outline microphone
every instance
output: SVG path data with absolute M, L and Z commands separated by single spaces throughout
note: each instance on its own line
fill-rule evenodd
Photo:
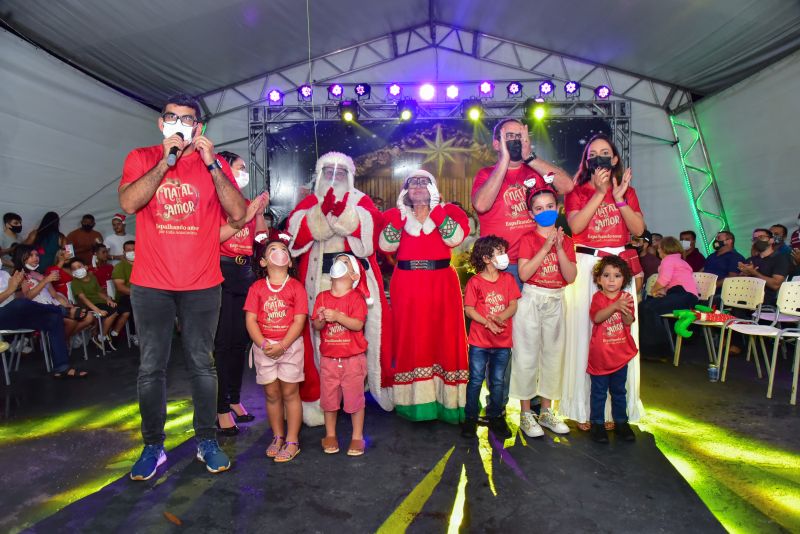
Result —
M 170 150 L 168 154 L 167 163 L 169 167 L 175 166 L 177 159 L 177 153 L 179 149 L 177 146 L 173 146 Z M 176 132 L 176 136 L 177 135 L 182 139 L 184 139 L 184 135 L 180 132 Z

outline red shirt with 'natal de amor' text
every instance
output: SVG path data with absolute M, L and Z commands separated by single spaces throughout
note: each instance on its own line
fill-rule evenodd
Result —
M 179 158 L 175 166 L 168 170 L 150 201 L 136 213 L 136 258 L 131 277 L 131 284 L 158 289 L 181 291 L 206 289 L 221 283 L 219 230 L 224 211 L 219 201 L 211 174 L 198 151 Z M 154 167 L 163 157 L 163 145 L 135 149 L 128 155 L 124 165 L 120 187 L 135 182 Z M 238 190 L 227 162 L 220 161 L 224 173 Z
M 302 283 L 293 278 L 289 278 L 283 288 L 273 287 L 268 287 L 266 278 L 262 278 L 251 284 L 243 309 L 257 315 L 257 321 L 262 335 L 267 339 L 278 342 L 284 338 L 296 315 L 308 315 L 307 295 Z
M 584 230 L 573 235 L 574 244 L 595 248 L 610 247 L 623 247 L 630 239 L 630 233 L 614 201 L 610 187 L 601 203 Z M 596 191 L 591 184 L 587 183 L 582 185 L 577 185 L 565 198 L 565 210 L 568 216 L 571 212 L 579 211 L 587 204 Z M 638 198 L 633 187 L 629 187 L 624 196 L 626 202 L 634 212 L 641 213 Z
M 589 347 L 587 374 L 600 376 L 610 374 L 624 367 L 637 353 L 638 349 L 631 334 L 631 327 L 623 322 L 621 312 L 617 311 L 602 323 L 594 323 L 594 318 L 599 311 L 619 300 L 624 292 L 620 291 L 616 297 L 612 299 L 606 296 L 601 290 L 593 295 L 589 313 L 593 324 Z

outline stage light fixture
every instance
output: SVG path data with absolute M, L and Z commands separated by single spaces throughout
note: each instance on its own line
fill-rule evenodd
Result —
M 270 106 L 282 106 L 284 102 L 284 93 L 277 89 L 271 89 L 267 94 L 268 102 Z
M 344 91 L 344 87 L 340 84 L 336 83 L 328 86 L 328 99 L 331 100 L 338 101 L 342 100 L 343 95 Z
M 565 84 L 564 89 L 566 98 L 571 99 L 576 98 L 580 96 L 580 83 L 576 81 L 569 81 Z
M 547 104 L 541 98 L 528 98 L 524 104 L 524 109 L 525 117 L 533 120 L 540 121 L 547 115 Z
M 418 107 L 417 103 L 412 99 L 408 98 L 398 102 L 398 116 L 401 122 L 409 122 L 413 120 L 417 115 Z
M 297 91 L 298 93 L 298 102 L 307 102 L 312 100 L 313 90 L 311 85 L 306 84 L 299 87 Z
M 603 100 L 607 100 L 611 95 L 611 88 L 606 85 L 600 85 L 595 89 L 594 93 L 597 98 Z
M 479 94 L 481 98 L 493 98 L 494 91 L 495 85 L 488 81 L 483 81 L 478 85 Z
M 359 115 L 359 110 L 357 102 L 350 100 L 339 102 L 339 115 L 342 121 L 348 123 L 357 122 Z
M 483 106 L 479 98 L 471 98 L 462 102 L 462 117 L 475 122 L 479 121 L 483 117 L 484 111 Z
M 387 99 L 392 101 L 399 100 L 402 95 L 402 88 L 398 83 L 393 83 L 388 85 L 386 89 L 387 93 Z
M 429 83 L 426 83 L 421 86 L 419 90 L 419 95 L 422 100 L 426 101 L 430 101 L 434 99 L 436 94 L 436 90 L 435 86 Z
M 354 91 L 356 95 L 358 100 L 366 100 L 370 99 L 371 93 L 371 85 L 364 83 L 360 83 L 355 86 Z
M 457 99 L 459 95 L 459 90 L 458 86 L 454 85 L 451 85 L 446 88 L 446 96 L 448 100 L 457 100 Z
M 510 82 L 507 86 L 507 92 L 508 96 L 513 98 L 522 96 L 523 85 L 519 82 Z
M 548 98 L 552 96 L 555 88 L 554 83 L 550 80 L 544 80 L 539 85 L 539 96 L 542 98 Z

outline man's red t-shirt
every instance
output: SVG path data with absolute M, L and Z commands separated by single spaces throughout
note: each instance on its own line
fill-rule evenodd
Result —
M 590 308 L 590 317 L 593 323 L 591 339 L 590 340 L 587 373 L 600 376 L 610 374 L 622 368 L 637 354 L 638 350 L 631 334 L 631 327 L 623 323 L 621 312 L 616 312 L 603 322 L 598 324 L 593 322 L 595 315 L 601 310 L 609 306 L 621 298 L 623 291 L 619 292 L 615 299 L 610 299 L 601 291 L 597 291 L 593 296 Z
M 555 245 L 553 245 L 550 251 L 545 257 L 537 270 L 525 283 L 545 288 L 558 289 L 568 285 L 561 272 Z M 520 246 L 519 257 L 525 259 L 532 259 L 545 244 L 547 239 L 534 230 L 522 236 Z M 565 234 L 563 244 L 563 248 L 567 257 L 572 263 L 576 263 L 576 258 L 573 240 Z
M 368 346 L 363 330 L 353 331 L 336 322 L 327 322 L 320 332 L 320 352 L 323 356 L 335 358 L 345 358 L 365 353 Z M 329 290 L 319 293 L 316 298 L 312 318 L 316 318 L 320 308 L 334 309 L 343 313 L 348 317 L 366 321 L 367 307 L 366 301 L 361 293 L 354 289 L 340 297 L 336 297 Z
M 267 339 L 278 342 L 284 338 L 296 315 L 308 315 L 307 294 L 302 283 L 291 277 L 280 291 L 274 293 L 267 285 L 266 278 L 262 278 L 251 284 L 243 309 L 257 315 L 257 321 L 262 335 Z
M 465 290 L 464 305 L 474 307 L 477 313 L 484 317 L 490 314 L 500 314 L 509 306 L 512 301 L 519 299 L 521 295 L 514 277 L 510 273 L 501 272 L 499 277 L 496 281 L 492 282 L 477 274 L 468 281 Z M 483 325 L 475 321 L 471 321 L 468 339 L 468 344 L 482 348 L 512 348 L 512 322 L 509 318 L 502 333 L 498 335 L 492 333 Z
M 175 166 L 168 170 L 151 201 L 136 213 L 136 258 L 131 277 L 131 284 L 158 289 L 181 291 L 206 289 L 221 283 L 219 230 L 224 211 L 219 201 L 211 175 L 197 150 L 190 154 L 179 158 Z M 134 149 L 126 159 L 120 186 L 136 181 L 149 171 L 163 158 L 163 145 Z M 221 157 L 219 160 L 225 174 L 238 190 L 228 165 Z
M 610 187 L 600 206 L 593 215 L 585 229 L 581 232 L 573 235 L 574 244 L 595 248 L 610 247 L 621 247 L 628 243 L 631 235 L 614 201 Z M 571 212 L 580 211 L 589 201 L 596 191 L 591 184 L 587 183 L 582 185 L 576 185 L 572 192 L 567 194 L 565 200 L 565 210 L 568 216 Z M 638 198 L 633 187 L 629 187 L 625 195 L 625 200 L 634 212 L 641 213 Z
M 106 290 L 106 285 L 109 280 L 111 280 L 112 275 L 114 266 L 107 262 L 106 264 L 95 267 L 89 269 L 95 276 L 102 290 Z
M 530 178 L 535 178 L 539 186 L 543 185 L 543 179 L 538 173 L 527 165 L 523 164 L 519 168 L 508 170 L 494 203 L 488 212 L 478 214 L 481 236 L 494 235 L 504 238 L 510 244 L 507 252 L 511 263 L 516 263 L 518 258 L 519 242 L 522 235 L 536 227 L 534 220 L 530 216 L 526 203 L 526 190 L 523 183 Z M 487 167 L 478 171 L 473 183 L 472 199 L 476 192 L 488 179 L 495 167 Z
M 254 248 L 254 240 L 256 232 L 256 219 L 255 217 L 235 234 L 227 240 L 220 244 L 220 255 L 231 257 L 244 256 L 252 256 Z M 227 225 L 227 218 L 223 212 L 221 222 L 221 226 Z M 248 207 L 251 201 L 247 201 Z

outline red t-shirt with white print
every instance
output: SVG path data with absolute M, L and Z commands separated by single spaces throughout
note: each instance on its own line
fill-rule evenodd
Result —
M 335 358 L 345 358 L 365 353 L 368 346 L 363 330 L 353 331 L 336 322 L 327 322 L 320 332 L 320 352 L 323 356 Z M 330 290 L 319 293 L 315 302 L 312 318 L 316 318 L 320 308 L 333 309 L 341 312 L 351 318 L 365 321 L 367 314 L 367 305 L 364 297 L 358 290 L 354 289 L 344 295 L 337 297 L 332 294 Z
M 564 287 L 568 284 L 561 273 L 555 243 L 545 257 L 537 270 L 525 283 L 545 288 L 556 289 Z M 545 244 L 547 239 L 534 230 L 524 235 L 521 239 L 519 257 L 525 259 L 532 259 Z M 563 248 L 567 257 L 572 263 L 576 263 L 576 258 L 573 240 L 565 234 L 563 242 Z
M 254 242 L 256 231 L 256 217 L 255 217 L 241 229 L 227 240 L 220 244 L 220 255 L 231 257 L 244 256 L 253 256 Z M 227 225 L 227 217 L 223 211 L 221 222 L 221 226 Z M 248 207 L 251 201 L 247 200 Z
M 495 201 L 492 206 L 487 212 L 478 214 L 481 236 L 494 235 L 501 237 L 509 243 L 507 253 L 512 264 L 516 263 L 518 258 L 519 242 L 522 235 L 537 226 L 527 210 L 524 182 L 530 178 L 536 178 L 538 187 L 543 185 L 543 178 L 534 170 L 527 165 L 523 164 L 518 169 L 508 169 Z M 479 170 L 473 182 L 472 195 L 487 181 L 495 167 L 487 167 Z
M 638 349 L 631 334 L 631 327 L 623 322 L 621 312 L 617 311 L 602 323 L 594 323 L 593 319 L 598 312 L 619 300 L 624 292 L 620 291 L 616 297 L 612 299 L 608 297 L 601 291 L 597 291 L 593 296 L 590 308 L 590 317 L 593 323 L 592 334 L 590 339 L 587 374 L 600 376 L 610 374 L 624 367 L 637 353 Z
M 610 187 L 601 204 L 595 212 L 584 230 L 573 235 L 574 244 L 595 248 L 610 247 L 623 247 L 630 239 L 630 233 L 615 203 Z M 568 216 L 571 212 L 579 211 L 587 204 L 596 191 L 590 183 L 581 185 L 577 185 L 565 198 L 565 210 Z M 634 212 L 641 213 L 638 198 L 634 189 L 629 187 L 624 197 L 626 202 Z
M 296 315 L 308 315 L 308 301 L 306 291 L 302 283 L 293 278 L 289 279 L 280 291 L 275 287 L 268 287 L 266 278 L 262 278 L 251 284 L 243 309 L 257 315 L 257 321 L 262 335 L 267 339 L 278 342 L 284 338 Z
M 480 274 L 471 277 L 466 286 L 464 297 L 464 305 L 474 307 L 477 313 L 484 317 L 490 314 L 500 314 L 509 306 L 512 301 L 519 299 L 521 295 L 516 282 L 511 274 L 501 271 L 499 278 L 493 282 L 486 279 Z M 482 348 L 512 348 L 512 320 L 506 320 L 505 328 L 501 334 L 497 335 L 492 333 L 483 325 L 475 321 L 471 322 L 468 340 L 468 344 Z
M 158 289 L 180 291 L 207 289 L 221 283 L 219 230 L 224 211 L 219 201 L 211 175 L 197 150 L 190 154 L 179 158 L 175 166 L 168 170 L 150 201 L 136 213 L 136 258 L 131 277 L 131 284 Z M 162 145 L 134 149 L 125 160 L 120 187 L 137 181 L 162 159 L 163 149 Z M 238 190 L 228 164 L 220 158 L 220 163 L 226 176 Z

